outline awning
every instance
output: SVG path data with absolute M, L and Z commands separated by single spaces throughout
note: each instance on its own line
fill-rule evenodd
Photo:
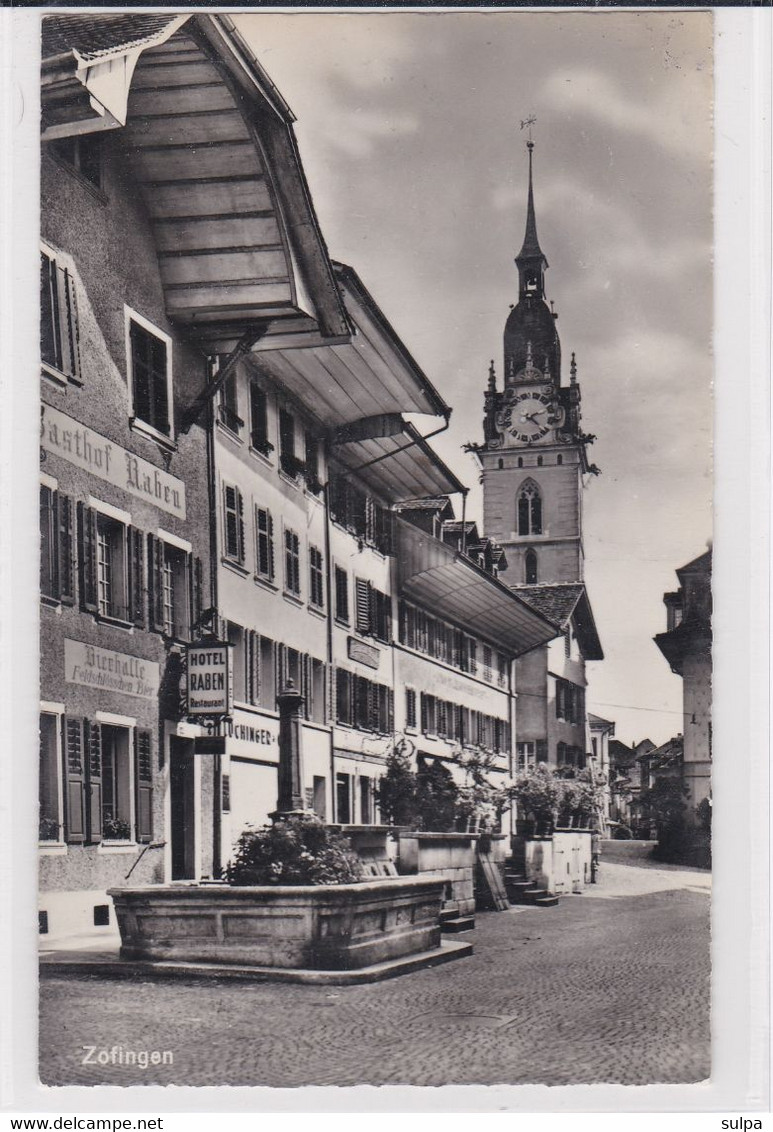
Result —
M 552 622 L 532 609 L 517 596 L 515 592 L 454 549 L 395 516 L 399 594 L 471 633 L 482 637 L 510 656 L 519 656 L 555 638 L 561 632 Z
M 391 426 L 385 434 L 355 439 L 333 446 L 333 456 L 375 494 L 393 504 L 423 496 L 467 492 L 466 488 L 434 451 L 413 425 L 398 416 L 379 419 Z
M 153 227 L 168 318 L 187 327 L 207 353 L 229 353 L 247 330 L 262 329 L 264 348 L 290 335 L 301 344 L 348 340 L 351 330 L 317 221 L 292 130 L 293 116 L 227 15 L 194 14 L 165 19 L 137 15 L 130 27 L 125 16 L 91 15 L 46 18 L 52 51 L 69 41 L 82 46 L 42 62 L 44 139 L 83 133 L 86 110 L 74 95 L 84 96 L 86 109 L 99 94 L 98 111 L 91 114 L 98 127 L 112 127 L 130 162 Z M 109 48 L 83 62 L 84 43 L 97 32 Z M 94 68 L 102 68 L 98 88 Z
M 293 395 L 331 429 L 363 419 L 392 414 L 410 413 L 449 417 L 451 410 L 410 354 L 353 269 L 342 264 L 333 264 L 348 317 L 355 330 L 348 343 L 308 349 L 284 348 L 279 338 L 270 344 L 265 338 L 255 348 L 253 360 L 260 370 Z

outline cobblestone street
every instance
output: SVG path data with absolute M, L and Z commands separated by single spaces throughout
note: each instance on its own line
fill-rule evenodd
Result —
M 615 1082 L 627 1084 L 694 1082 L 709 1077 L 709 907 L 707 874 L 665 871 L 610 864 L 604 867 L 602 884 L 549 909 L 515 908 L 508 912 L 478 914 L 473 957 L 372 985 L 344 987 L 153 980 L 115 981 L 97 977 L 46 977 L 41 983 L 41 1079 L 47 1084 L 307 1085 L 402 1084 L 418 1085 Z M 85 1047 L 173 1051 L 173 1064 L 146 1068 L 81 1064 Z

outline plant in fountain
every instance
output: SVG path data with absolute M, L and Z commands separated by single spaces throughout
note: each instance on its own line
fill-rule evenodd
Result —
M 533 827 L 534 832 L 550 833 L 556 823 L 560 806 L 561 792 L 560 781 L 552 770 L 544 763 L 540 763 L 537 767 L 526 770 L 518 774 L 513 785 L 510 789 L 510 795 L 517 804 L 520 821 L 530 823 Z
M 286 820 L 278 820 L 274 824 L 257 829 L 249 828 L 239 837 L 234 855 L 226 870 L 226 879 L 229 884 L 242 886 L 347 884 L 362 880 L 362 868 L 346 837 L 329 830 L 315 815 L 305 815 Z

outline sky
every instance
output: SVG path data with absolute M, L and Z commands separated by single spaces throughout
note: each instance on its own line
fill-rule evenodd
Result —
M 490 358 L 502 374 L 502 333 L 510 305 L 518 300 L 514 261 L 524 234 L 528 165 L 521 120 L 535 114 L 534 183 L 539 238 L 549 262 L 545 288 L 557 311 L 565 367 L 575 350 L 583 399 L 583 428 L 598 437 L 589 454 L 603 475 L 589 478 L 584 497 L 586 580 L 606 659 L 589 665 L 588 709 L 616 723 L 616 736 L 627 743 L 649 737 L 658 744 L 683 730 L 681 684 L 651 639 L 666 627 L 662 593 L 678 587 L 674 570 L 705 551 L 711 533 L 712 451 L 712 32 L 710 11 L 316 12 L 238 14 L 234 20 L 296 116 L 296 134 L 318 217 L 332 257 L 353 265 L 411 352 L 453 410 L 449 431 L 434 442 L 437 451 L 472 488 L 467 514 L 480 515 L 479 468 L 463 444 L 482 440 L 482 403 Z

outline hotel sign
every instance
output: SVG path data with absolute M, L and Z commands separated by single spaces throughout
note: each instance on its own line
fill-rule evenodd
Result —
M 233 715 L 233 666 L 232 659 L 233 645 L 216 641 L 211 644 L 187 645 L 187 715 L 192 716 Z
M 41 445 L 45 452 L 55 455 L 113 485 L 183 520 L 186 516 L 185 486 L 183 481 L 173 476 L 56 409 L 43 404 L 41 423 Z
M 151 699 L 157 696 L 159 688 L 159 665 L 145 659 L 65 638 L 65 681 L 128 695 Z

